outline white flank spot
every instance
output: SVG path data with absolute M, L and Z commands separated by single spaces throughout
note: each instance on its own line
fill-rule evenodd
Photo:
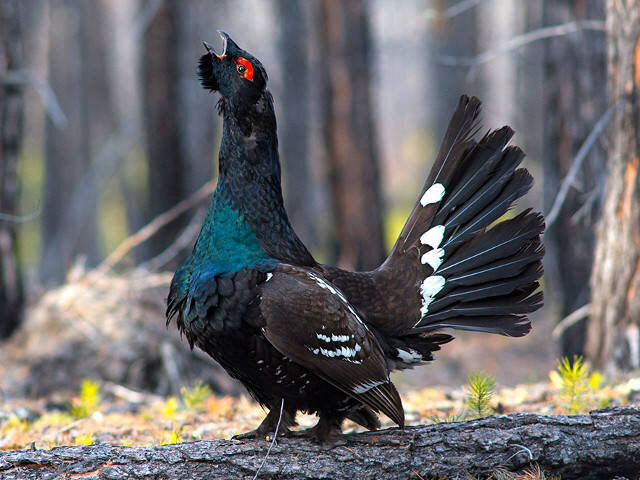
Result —
M 363 360 L 359 360 L 355 358 L 357 354 L 362 348 L 359 344 L 354 344 L 356 345 L 352 348 L 348 346 L 336 346 L 335 349 L 325 348 L 321 347 L 317 348 L 312 348 L 307 346 L 307 349 L 315 355 L 320 355 L 331 358 L 338 357 L 343 357 L 347 361 L 352 363 L 361 364 Z
M 366 392 L 377 386 L 381 385 L 387 382 L 383 381 L 369 381 L 371 382 L 367 382 L 354 386 L 352 390 L 352 391 L 357 394 L 361 394 Z
M 445 229 L 444 225 L 438 225 L 433 227 L 423 234 L 420 238 L 421 244 L 430 246 L 434 249 L 437 249 L 440 245 L 443 239 L 444 235 Z
M 422 361 L 423 357 L 420 353 L 412 349 L 410 349 L 407 351 L 401 349 L 397 349 L 397 355 L 403 362 L 408 363 L 416 363 Z
M 268 282 L 273 276 L 273 274 L 271 273 L 267 273 L 266 278 L 266 282 Z
M 445 193 L 445 187 L 440 183 L 435 183 L 425 192 L 420 201 L 420 202 L 423 207 L 429 204 L 437 203 L 437 202 L 441 201 Z
M 421 259 L 421 264 L 429 264 L 432 268 L 434 273 L 439 268 L 443 261 L 443 257 L 445 252 L 443 248 L 437 248 L 432 250 L 431 250 L 423 255 Z
M 324 341 L 328 343 L 331 341 L 331 337 L 324 335 L 325 334 L 316 333 L 316 337 L 319 339 Z
M 347 335 L 333 335 L 332 333 L 331 338 L 331 340 L 335 342 L 348 342 L 350 337 Z
M 426 278 L 421 285 L 420 290 L 423 299 L 422 302 L 421 315 L 422 317 L 427 314 L 429 305 L 434 299 L 437 294 L 441 291 L 445 284 L 445 277 L 437 275 L 433 275 Z

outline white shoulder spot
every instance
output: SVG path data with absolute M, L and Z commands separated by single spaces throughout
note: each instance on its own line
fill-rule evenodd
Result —
M 371 380 L 373 381 L 366 382 L 356 385 L 352 388 L 352 391 L 357 394 L 361 394 L 366 392 L 377 386 L 384 384 L 387 381 L 375 381 Z
M 420 200 L 420 202 L 423 207 L 429 204 L 437 203 L 441 201 L 445 193 L 445 187 L 440 183 L 434 183 L 430 188 L 426 190 L 424 194 Z

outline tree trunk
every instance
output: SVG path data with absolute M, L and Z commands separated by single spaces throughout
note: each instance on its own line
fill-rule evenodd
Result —
M 278 49 L 282 73 L 281 94 L 276 105 L 278 112 L 278 131 L 280 156 L 284 173 L 283 178 L 287 213 L 296 232 L 308 248 L 313 249 L 316 239 L 313 214 L 314 192 L 311 182 L 309 165 L 310 155 L 309 142 L 310 120 L 310 91 L 308 38 L 309 25 L 305 2 L 301 0 L 278 0 L 276 4 L 277 14 L 281 21 Z
M 337 263 L 344 268 L 368 269 L 378 266 L 385 257 L 382 230 L 382 204 L 379 174 L 379 166 L 371 96 L 371 69 L 372 59 L 367 3 L 362 0 L 328 0 L 317 3 L 319 27 L 319 73 L 321 77 L 321 101 L 323 105 L 323 130 L 333 207 L 337 246 Z
M 568 172 L 578 151 L 594 126 L 607 109 L 606 86 L 606 45 L 604 33 L 584 30 L 578 33 L 545 41 L 545 70 L 544 173 L 544 189 L 545 211 L 550 211 L 561 184 Z M 589 283 L 595 240 L 595 226 L 600 210 L 599 186 L 606 166 L 605 152 L 600 144 L 596 144 L 585 161 L 566 199 L 554 225 L 547 229 L 545 236 L 547 284 L 559 307 L 557 322 L 589 301 L 590 295 Z M 548 1 L 544 3 L 544 25 L 555 25 L 571 21 L 588 19 L 605 20 L 605 4 L 600 0 L 574 0 L 560 2 Z M 586 331 L 586 324 L 582 322 L 567 329 L 562 336 L 562 354 L 569 357 L 583 354 Z
M 67 0 L 51 3 L 50 13 L 51 19 L 49 61 L 49 81 L 69 121 L 67 128 L 58 128 L 48 117 L 46 124 L 46 151 L 42 219 L 42 249 L 39 268 L 41 277 L 46 283 L 62 283 L 68 269 L 79 255 L 86 256 L 89 264 L 95 264 L 99 258 L 97 205 L 99 190 L 98 179 L 94 172 L 100 167 L 92 163 L 94 148 L 102 143 L 112 130 L 108 83 L 107 79 L 102 19 L 104 13 L 101 2 L 80 2 Z
M 445 132 L 450 118 L 458 103 L 461 94 L 478 95 L 476 89 L 472 87 L 468 68 L 442 65 L 437 64 L 430 66 L 433 77 L 433 90 L 429 95 L 429 102 L 430 108 L 433 113 L 433 134 L 437 148 Z M 451 18 L 441 17 L 429 23 L 430 44 L 429 48 L 437 55 L 457 56 L 470 57 L 475 55 L 478 36 L 477 17 L 477 9 L 473 8 L 460 15 Z M 444 11 L 447 7 L 451 6 L 451 2 L 447 0 L 437 0 L 433 2 L 427 2 L 439 11 Z
M 542 416 L 530 414 L 495 416 L 469 422 L 445 423 L 347 436 L 346 445 L 329 449 L 301 440 L 280 439 L 268 453 L 269 443 L 262 441 L 205 441 L 172 445 L 136 448 L 101 445 L 54 448 L 50 450 L 29 450 L 0 452 L 0 473 L 5 480 L 32 480 L 50 478 L 107 478 L 111 479 L 186 478 L 193 480 L 207 479 L 253 478 L 264 458 L 268 455 L 258 479 L 336 479 L 373 478 L 377 479 L 508 478 L 504 471 L 522 473 L 539 469 L 546 475 L 561 476 L 563 480 L 617 478 L 637 479 L 640 468 L 640 409 L 619 408 L 577 416 Z
M 11 72 L 22 68 L 22 35 L 19 14 L 19 0 L 0 0 L 0 214 L 13 215 L 17 213 L 18 186 L 17 169 L 18 157 L 23 135 L 23 86 L 10 82 Z M 7 218 L 0 218 L 0 339 L 7 337 L 19 323 L 22 315 L 23 299 L 23 290 L 21 270 L 17 254 L 16 236 L 17 232 L 17 223 Z
M 164 2 L 158 11 L 145 35 L 142 56 L 144 60 L 143 77 L 144 113 L 146 133 L 146 151 L 148 167 L 148 185 L 149 191 L 147 211 L 147 222 L 173 206 L 185 197 L 183 188 L 184 164 L 180 142 L 180 129 L 178 111 L 178 38 L 180 3 L 174 0 Z M 156 255 L 170 245 L 177 236 L 183 223 L 175 221 L 157 234 L 148 242 L 146 255 Z
M 614 104 L 624 98 L 625 103 L 615 114 L 612 125 L 607 178 L 602 216 L 598 230 L 592 278 L 592 298 L 586 350 L 595 367 L 611 374 L 636 369 L 640 366 L 640 180 L 638 173 L 640 159 L 640 27 L 640 4 L 635 0 L 609 0 L 607 4 L 608 56 L 608 80 L 610 104 Z

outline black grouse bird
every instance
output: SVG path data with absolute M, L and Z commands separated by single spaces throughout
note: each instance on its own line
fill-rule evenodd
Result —
M 540 237 L 545 225 L 541 214 L 527 210 L 510 219 L 495 223 L 532 185 L 532 176 L 519 165 L 525 156 L 518 146 L 506 146 L 514 132 L 508 126 L 489 132 L 476 142 L 480 100 L 463 96 L 449 124 L 440 151 L 416 204 L 387 260 L 374 271 L 353 272 L 317 263 L 291 227 L 283 203 L 273 98 L 266 87 L 267 75 L 260 61 L 239 47 L 224 32 L 219 32 L 224 44 L 220 55 L 205 43 L 207 53 L 200 58 L 198 73 L 203 87 L 221 94 L 217 109 L 224 120 L 217 188 L 193 252 L 174 274 L 168 299 L 167 324 L 175 316 L 177 325 L 189 341 L 213 357 L 233 377 L 242 382 L 254 398 L 270 411 L 257 430 L 238 436 L 245 439 L 274 432 L 284 402 L 279 433 L 291 434 L 297 411 L 317 413 L 320 419 L 314 428 L 296 434 L 331 443 L 341 437 L 341 424 L 346 417 L 371 430 L 381 426 L 376 412 L 383 412 L 401 427 L 405 424 L 402 402 L 389 376 L 390 371 L 414 367 L 434 359 L 433 352 L 454 338 L 441 330 L 448 328 L 522 337 L 530 331 L 527 315 L 542 306 L 542 293 L 538 291 L 543 253 Z

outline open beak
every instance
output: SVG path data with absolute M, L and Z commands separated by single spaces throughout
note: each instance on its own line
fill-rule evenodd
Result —
M 203 41 L 203 44 L 208 53 L 215 56 L 219 59 L 223 59 L 226 55 L 227 46 L 227 42 L 229 37 L 225 32 L 219 30 L 217 31 L 220 36 L 222 40 L 222 54 L 217 54 L 214 48 L 208 43 Z

